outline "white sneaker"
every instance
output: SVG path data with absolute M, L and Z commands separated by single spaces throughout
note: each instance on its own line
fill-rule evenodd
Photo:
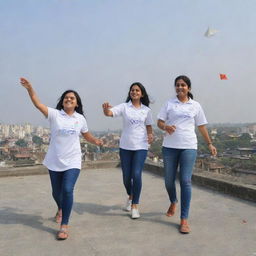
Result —
M 141 217 L 140 216 L 138 209 L 134 208 L 132 209 L 131 210 L 131 215 L 132 219 L 136 219 Z
M 124 207 L 124 210 L 130 212 L 131 210 L 132 200 L 131 200 L 128 198 Z

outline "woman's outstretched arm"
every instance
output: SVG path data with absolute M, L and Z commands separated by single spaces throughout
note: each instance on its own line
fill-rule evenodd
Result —
M 48 117 L 48 107 L 41 103 L 34 90 L 31 84 L 28 80 L 24 78 L 20 78 L 20 82 L 23 87 L 27 89 L 29 95 L 35 107 L 39 109 L 39 111 L 43 113 L 45 117 Z

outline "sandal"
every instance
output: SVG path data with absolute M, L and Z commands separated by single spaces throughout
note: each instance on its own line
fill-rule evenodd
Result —
M 56 223 L 60 224 L 62 220 L 62 215 L 61 211 L 57 211 L 57 212 L 54 218 Z
M 175 203 L 171 203 L 171 204 L 166 214 L 166 216 L 170 217 L 174 215 L 175 214 L 176 204 Z
M 57 234 L 56 238 L 58 239 L 56 240 L 66 240 L 68 237 L 68 232 L 67 228 L 62 227 L 62 229 L 61 227 Z
M 179 233 L 186 234 L 190 233 L 191 230 L 190 229 L 189 224 L 185 221 L 181 221 L 180 227 L 179 231 L 181 232 Z

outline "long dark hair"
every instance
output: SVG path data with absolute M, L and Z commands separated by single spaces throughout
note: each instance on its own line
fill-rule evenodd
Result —
M 140 83 L 139 82 L 135 82 L 132 84 L 131 85 L 129 89 L 128 95 L 126 101 L 126 102 L 130 102 L 128 101 L 132 100 L 130 96 L 130 92 L 133 86 L 137 85 L 140 89 L 142 93 L 143 96 L 142 96 L 140 100 L 143 105 L 148 106 L 149 106 L 150 102 L 149 97 L 144 86 Z
M 77 101 L 77 105 L 79 106 L 75 107 L 75 111 L 79 113 L 80 114 L 84 115 L 82 102 L 80 97 L 78 93 L 76 91 L 72 90 L 66 90 L 61 96 L 58 101 L 56 108 L 57 109 L 59 110 L 63 109 L 63 101 L 66 95 L 66 94 L 70 93 L 74 93 L 75 96 Z
M 186 83 L 189 89 L 191 89 L 191 83 L 190 79 L 186 76 L 185 75 L 181 75 L 177 77 L 176 78 L 174 84 L 175 87 L 177 82 L 177 81 L 181 79 Z M 187 96 L 190 98 L 193 99 L 193 94 L 190 92 L 189 91 Z

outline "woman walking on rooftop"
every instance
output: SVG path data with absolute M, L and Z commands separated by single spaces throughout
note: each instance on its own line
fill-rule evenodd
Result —
M 51 136 L 49 148 L 45 158 L 43 164 L 48 168 L 52 187 L 52 194 L 58 208 L 55 218 L 55 222 L 60 223 L 60 229 L 57 235 L 57 239 L 64 240 L 68 238 L 68 224 L 73 204 L 73 190 L 81 169 L 81 150 L 79 138 L 80 133 L 89 142 L 99 146 L 103 144 L 101 140 L 94 137 L 88 130 L 87 123 L 84 117 L 82 103 L 80 97 L 76 91 L 72 90 L 68 90 L 63 93 L 55 109 L 48 107 L 41 103 L 34 90 L 30 82 L 26 78 L 21 78 L 20 81 L 21 85 L 25 87 L 34 105 L 48 120 L 50 124 Z
M 130 86 L 126 102 L 113 107 L 107 102 L 102 105 L 104 114 L 110 117 L 115 117 L 122 116 L 123 120 L 123 129 L 120 141 L 120 158 L 123 177 L 123 181 L 128 197 L 124 209 L 127 211 L 131 211 L 131 217 L 135 219 L 140 217 L 138 206 L 142 187 L 142 171 L 147 154 L 148 146 L 153 140 L 152 125 L 153 123 L 151 111 L 149 107 L 149 98 L 145 88 L 141 83 L 135 82 Z
M 179 176 L 181 192 L 181 211 L 180 216 L 181 220 L 180 225 L 180 232 L 185 234 L 190 232 L 190 228 L 187 220 L 188 220 L 191 197 L 191 183 L 192 173 L 197 153 L 197 139 L 195 131 L 195 126 L 197 126 L 208 146 L 209 150 L 214 157 L 217 153 L 217 150 L 213 145 L 208 133 L 206 126 L 207 122 L 205 115 L 201 106 L 198 102 L 193 100 L 193 96 L 191 92 L 191 84 L 190 80 L 187 76 L 181 75 L 176 78 L 174 84 L 177 96 L 167 101 L 162 107 L 158 116 L 158 127 L 165 131 L 162 150 L 163 156 L 165 176 L 165 184 L 170 200 L 170 206 L 166 214 L 169 217 L 175 214 L 177 200 L 175 182 L 177 170 L 179 166 Z

